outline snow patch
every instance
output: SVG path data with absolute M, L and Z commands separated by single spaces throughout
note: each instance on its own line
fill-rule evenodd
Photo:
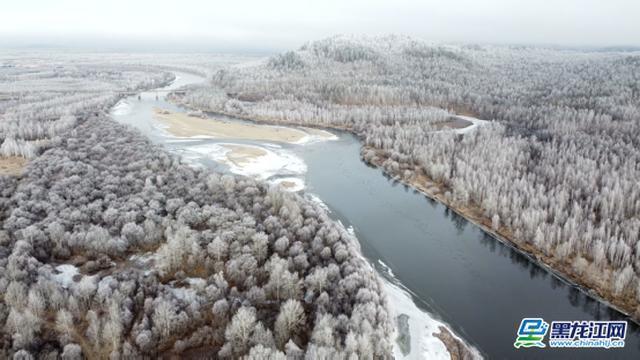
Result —
M 198 288 L 202 288 L 206 287 L 207 283 L 205 279 L 201 278 L 197 278 L 189 277 L 191 278 L 187 278 L 186 281 L 191 287 Z
M 305 129 L 300 129 L 305 132 L 305 136 L 299 140 L 292 143 L 298 145 L 306 145 L 326 141 L 334 141 L 340 139 L 336 135 L 328 131 L 324 130 L 320 130 L 312 129 L 315 131 L 324 133 L 322 135 L 311 133 Z
M 440 332 L 439 326 L 447 326 L 434 319 L 427 313 L 418 308 L 408 293 L 385 278 L 383 278 L 383 286 L 388 297 L 390 314 L 396 330 L 393 335 L 394 347 L 394 357 L 397 359 L 450 359 L 450 355 L 446 347 L 443 342 L 432 334 Z M 410 343 L 410 352 L 405 356 L 402 352 L 396 340 L 397 336 L 397 317 L 402 314 L 408 316 Z
M 227 165 L 232 173 L 265 180 L 275 175 L 303 175 L 307 172 L 307 167 L 303 160 L 291 152 L 282 149 L 276 150 L 270 150 L 265 147 L 252 145 L 228 143 L 218 143 L 202 145 L 192 146 L 187 149 L 201 155 L 206 156 L 213 160 Z M 266 154 L 247 159 L 241 163 L 234 163 L 228 159 L 227 154 L 232 150 L 224 145 L 247 147 L 252 147 L 261 150 Z
M 120 100 L 112 109 L 112 115 L 117 116 L 122 116 L 127 115 L 131 113 L 132 108 L 131 104 L 128 101 L 124 100 Z
M 281 186 L 281 189 L 288 192 L 297 192 L 303 190 L 305 186 L 303 179 L 292 177 L 287 177 L 285 178 L 278 178 L 271 181 L 270 182 L 271 185 Z
M 188 304 L 196 302 L 197 296 L 195 289 L 179 287 L 178 288 L 170 287 L 169 289 L 170 291 L 176 298 L 181 300 Z
M 74 283 L 73 278 L 75 275 L 79 274 L 79 270 L 76 266 L 68 264 L 63 264 L 56 267 L 56 269 L 59 273 L 53 275 L 54 280 L 60 284 L 65 288 L 67 288 Z
M 351 224 L 347 229 L 346 227 L 346 232 L 351 236 L 355 238 L 355 230 L 353 226 Z

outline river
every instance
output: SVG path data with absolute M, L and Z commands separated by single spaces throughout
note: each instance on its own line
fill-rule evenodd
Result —
M 387 282 L 405 290 L 416 307 L 447 324 L 467 342 L 478 348 L 485 357 L 500 359 L 564 359 L 568 358 L 595 359 L 636 359 L 640 357 L 640 330 L 630 321 L 625 347 L 621 349 L 515 349 L 513 345 L 519 323 L 523 317 L 541 317 L 549 322 L 555 320 L 593 320 L 626 319 L 621 314 L 564 282 L 522 254 L 497 240 L 444 206 L 405 186 L 385 177 L 381 170 L 367 166 L 359 157 L 360 142 L 353 135 L 343 132 L 334 132 L 338 140 L 313 142 L 305 145 L 271 144 L 274 151 L 291 154 L 303 160 L 306 167 L 298 176 L 304 183 L 306 194 L 311 194 L 327 206 L 332 217 L 354 232 L 361 245 L 363 254 Z M 191 150 L 194 146 L 203 146 L 217 142 L 211 139 L 177 139 L 166 136 L 153 117 L 153 107 L 159 107 L 173 111 L 186 111 L 151 92 L 142 93 L 140 101 L 135 97 L 125 99 L 113 109 L 112 116 L 118 121 L 135 126 L 153 141 L 165 145 L 169 151 L 180 154 L 195 165 L 226 171 L 227 167 Z M 176 88 L 186 84 L 203 81 L 199 76 L 178 73 L 178 78 L 168 89 Z M 429 352 L 413 352 L 426 357 Z M 249 141 L 233 141 L 237 143 L 253 143 Z

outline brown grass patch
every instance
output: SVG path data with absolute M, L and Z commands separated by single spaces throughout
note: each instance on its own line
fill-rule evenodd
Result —
M 18 176 L 22 174 L 23 170 L 27 163 L 27 159 L 22 157 L 14 156 L 6 157 L 0 156 L 0 175 Z
M 212 118 L 202 118 L 180 113 L 172 113 L 165 110 L 156 109 L 155 118 L 167 127 L 166 130 L 173 135 L 178 137 L 209 136 L 217 138 L 226 138 L 258 140 L 295 143 L 305 138 L 306 133 L 300 130 L 283 127 L 249 123 L 233 122 Z

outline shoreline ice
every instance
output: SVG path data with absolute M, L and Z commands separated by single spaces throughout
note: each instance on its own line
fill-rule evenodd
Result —
M 446 328 L 454 338 L 467 346 L 475 358 L 482 358 L 478 350 L 457 335 L 448 324 L 436 319 L 432 314 L 419 308 L 414 301 L 410 292 L 401 285 L 391 270 L 382 260 L 377 260 L 385 273 L 379 272 L 388 299 L 390 314 L 393 320 L 394 326 L 393 344 L 394 358 L 399 359 L 450 359 L 451 355 L 444 342 L 433 334 L 441 332 L 440 327 Z M 410 341 L 410 353 L 404 355 L 397 340 L 398 335 L 403 335 L 398 333 L 398 318 L 401 314 L 407 316 Z
M 274 185 L 280 185 L 283 190 L 290 192 L 297 192 L 302 190 L 306 187 L 303 179 L 295 177 L 284 177 L 282 178 L 276 178 L 268 182 Z M 285 186 L 281 184 L 287 182 L 294 185 L 289 186 Z
M 293 178 L 298 176 L 302 176 L 307 172 L 307 167 L 303 160 L 292 152 L 282 149 L 272 149 L 262 146 L 252 145 L 237 143 L 214 143 L 191 146 L 187 147 L 186 150 L 205 156 L 217 162 L 222 163 L 228 166 L 230 171 L 235 174 L 267 180 L 276 175 Z M 231 146 L 258 149 L 265 154 L 252 157 L 248 157 L 244 164 L 240 164 L 229 159 L 227 155 L 232 151 Z
M 113 106 L 111 110 L 111 114 L 114 116 L 124 116 L 130 114 L 132 109 L 131 105 L 126 99 L 122 99 L 116 103 L 117 104 Z

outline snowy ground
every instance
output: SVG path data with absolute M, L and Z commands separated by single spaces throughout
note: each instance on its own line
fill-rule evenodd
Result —
M 69 288 L 70 285 L 74 282 L 72 278 L 79 273 L 78 268 L 73 265 L 67 264 L 63 264 L 56 267 L 57 273 L 53 275 L 53 279 L 55 280 L 65 288 Z
M 305 186 L 304 180 L 300 178 L 290 177 L 286 177 L 282 178 L 278 178 L 268 181 L 272 184 L 276 185 L 281 186 L 286 190 L 292 192 L 297 192 L 303 190 Z
M 131 105 L 127 100 L 123 99 L 123 100 L 119 101 L 112 109 L 111 111 L 113 115 L 117 116 L 121 116 L 129 114 L 131 111 Z
M 67 289 L 71 287 L 76 283 L 80 281 L 88 281 L 95 282 L 97 276 L 88 276 L 80 274 L 79 270 L 76 266 L 69 264 L 62 264 L 57 266 L 56 267 L 54 272 L 52 275 L 52 279 L 59 283 L 62 287 Z

